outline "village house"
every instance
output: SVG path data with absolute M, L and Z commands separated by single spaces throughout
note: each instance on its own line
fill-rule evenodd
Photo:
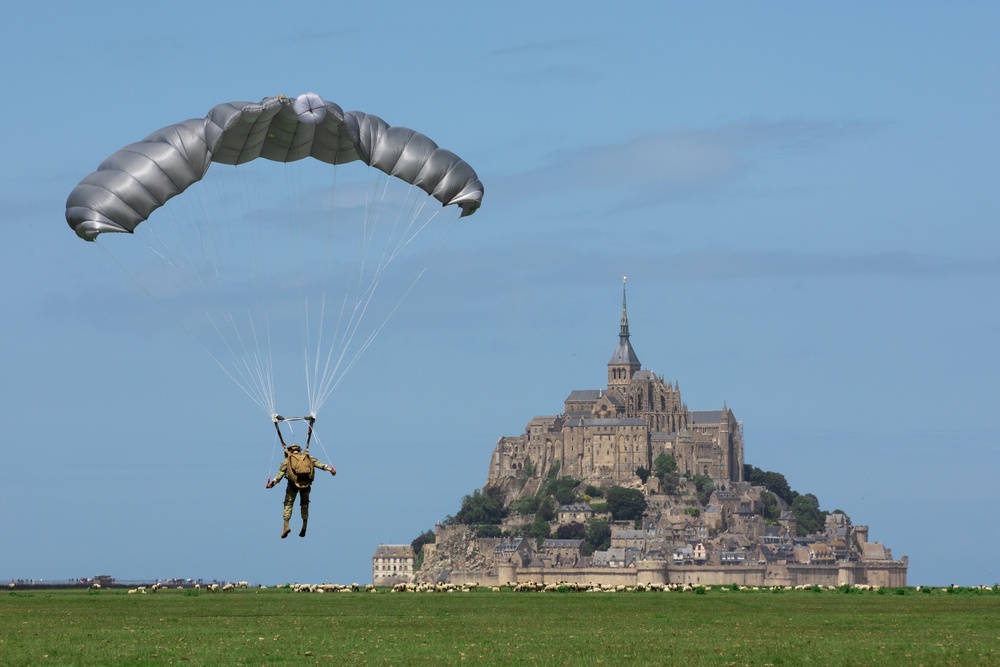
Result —
M 553 567 L 563 566 L 572 567 L 578 565 L 582 556 L 582 551 L 583 539 L 545 539 L 540 549 L 540 553 L 547 557 Z
M 409 583 L 413 581 L 413 569 L 415 556 L 411 545 L 387 544 L 380 544 L 373 555 L 372 562 L 372 583 L 377 586 L 392 586 L 398 583 Z
M 534 551 L 529 540 L 520 537 L 516 538 L 504 539 L 494 548 L 494 562 L 498 564 L 513 564 L 523 566 L 527 566 L 531 561 L 534 555 Z
M 564 525 L 572 523 L 577 523 L 584 524 L 594 517 L 594 512 L 590 505 L 585 503 L 575 503 L 573 504 L 560 505 L 557 511 L 557 520 L 560 525 Z
M 637 548 L 641 550 L 645 550 L 646 535 L 643 530 L 638 530 L 616 526 L 611 526 L 611 547 L 620 547 L 624 548 L 631 547 Z

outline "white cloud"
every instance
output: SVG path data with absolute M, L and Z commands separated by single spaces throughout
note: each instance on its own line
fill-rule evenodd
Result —
M 561 190 L 603 190 L 620 205 L 648 205 L 677 199 L 723 186 L 739 178 L 750 169 L 757 160 L 777 152 L 794 152 L 818 150 L 831 142 L 873 131 L 879 124 L 849 121 L 793 120 L 779 121 L 749 121 L 710 128 L 656 130 L 633 136 L 618 142 L 588 143 L 552 153 L 542 166 L 491 179 L 491 187 L 503 197 L 533 197 Z

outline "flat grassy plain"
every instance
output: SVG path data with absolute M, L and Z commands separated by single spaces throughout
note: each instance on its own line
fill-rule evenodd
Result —
M 477 590 L 467 593 L 295 593 L 285 588 L 214 593 L 172 589 L 144 595 L 118 590 L 17 590 L 0 592 L 0 665 L 293 665 L 316 664 L 378 665 L 461 664 L 605 665 L 1000 665 L 1000 594 L 969 589 L 924 593 L 904 588 L 877 592 L 809 591 L 735 591 L 718 589 L 696 592 L 549 593 Z

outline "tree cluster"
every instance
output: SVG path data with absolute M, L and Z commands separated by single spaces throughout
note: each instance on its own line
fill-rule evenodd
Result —
M 781 473 L 763 470 L 749 464 L 744 464 L 744 480 L 756 486 L 763 486 L 768 490 L 762 497 L 764 504 L 764 520 L 776 521 L 781 513 L 775 498 L 781 499 L 790 509 L 795 517 L 797 525 L 796 533 L 800 536 L 821 532 L 825 526 L 825 521 L 829 512 L 821 510 L 818 498 L 812 494 L 801 494 L 791 488 L 786 479 Z
M 579 502 L 583 499 L 578 492 L 581 480 L 558 476 L 559 466 L 557 461 L 549 470 L 538 492 L 531 496 L 520 497 L 505 508 L 501 488 L 487 487 L 463 497 L 461 508 L 455 516 L 447 519 L 447 523 L 456 523 L 471 526 L 478 537 L 500 537 L 507 534 L 500 525 L 507 514 L 534 515 L 534 521 L 520 530 L 516 535 L 541 540 L 553 537 L 551 523 L 556 519 L 558 506 Z M 606 503 L 591 505 L 597 511 L 609 511 L 615 521 L 640 521 L 647 504 L 644 495 L 638 490 L 616 486 L 605 490 L 589 484 L 584 491 L 587 496 L 593 498 L 606 497 Z M 609 548 L 611 529 L 609 522 L 602 520 L 591 520 L 587 524 L 575 523 L 558 526 L 554 535 L 557 539 L 584 539 L 583 552 L 587 556 L 595 551 Z M 426 532 L 413 542 L 415 552 L 428 541 Z

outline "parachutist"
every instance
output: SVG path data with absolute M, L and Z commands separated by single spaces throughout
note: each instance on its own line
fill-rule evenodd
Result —
M 291 518 L 296 495 L 300 496 L 300 512 L 302 520 L 302 527 L 298 536 L 304 537 L 307 529 L 309 497 L 316 468 L 330 472 L 332 476 L 336 476 L 336 470 L 332 465 L 324 464 L 309 454 L 308 450 L 303 452 L 298 444 L 292 443 L 285 450 L 286 457 L 282 463 L 276 476 L 268 481 L 267 488 L 273 488 L 282 478 L 287 476 L 288 481 L 283 506 L 283 530 L 280 538 L 286 538 L 290 532 L 289 522 Z

